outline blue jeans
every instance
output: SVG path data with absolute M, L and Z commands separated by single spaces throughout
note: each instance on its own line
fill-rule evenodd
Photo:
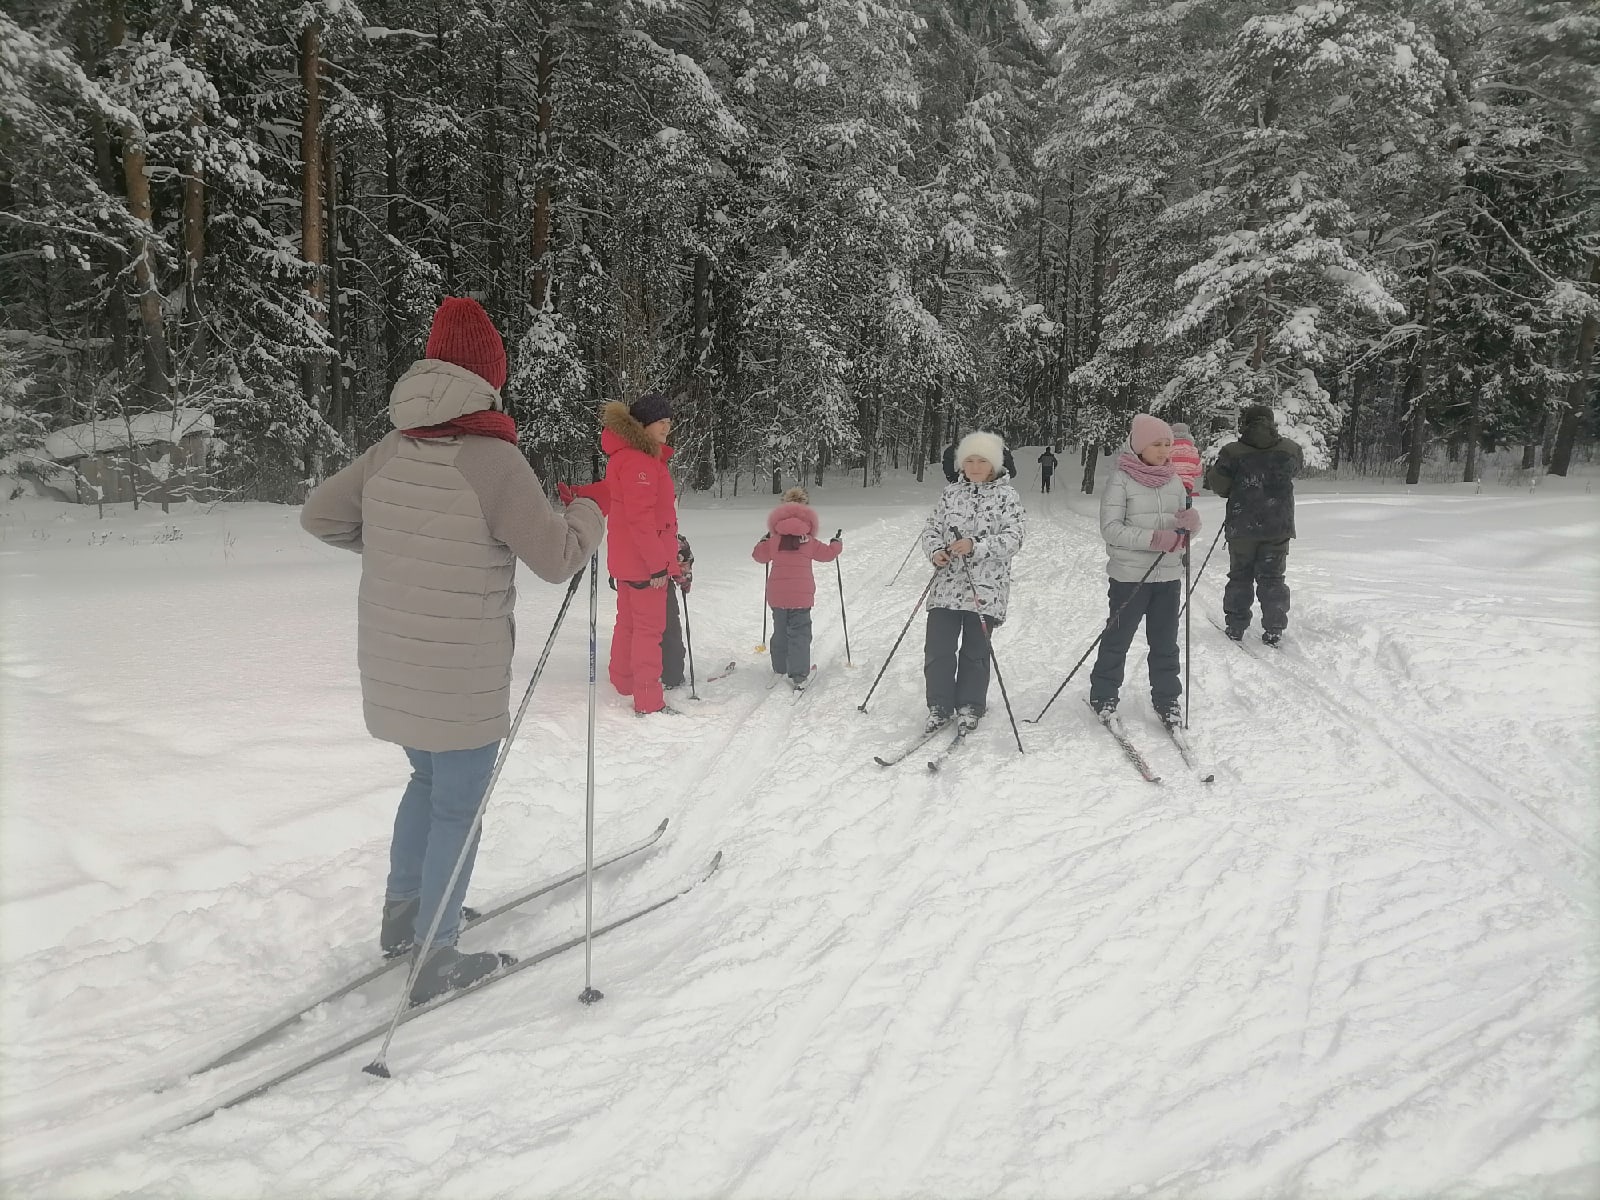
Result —
M 473 822 L 494 768 L 499 741 L 472 750 L 432 752 L 404 748 L 414 772 L 401 799 L 395 820 L 386 893 L 388 900 L 420 899 L 415 928 L 417 943 L 421 945 Z M 473 869 L 478 839 L 474 837 L 433 939 L 436 946 L 454 944 L 459 933 L 460 911 Z

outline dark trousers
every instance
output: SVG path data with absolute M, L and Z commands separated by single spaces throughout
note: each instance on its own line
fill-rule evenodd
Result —
M 773 629 L 768 646 L 774 673 L 789 675 L 792 679 L 803 679 L 809 675 L 811 666 L 812 615 L 810 608 L 786 609 L 773 607 Z
M 1043 471 L 1041 475 L 1041 489 L 1042 493 L 1051 493 L 1052 471 Z
M 948 711 L 971 706 L 980 716 L 985 712 L 991 667 L 989 642 L 980 616 L 973 612 L 930 607 L 927 612 L 924 663 L 926 700 L 929 707 Z
M 1251 622 L 1253 597 L 1260 600 L 1263 631 L 1280 633 L 1287 628 L 1290 605 L 1290 591 L 1285 578 L 1289 538 L 1277 539 L 1230 539 L 1228 543 L 1230 567 L 1223 598 L 1226 623 L 1229 628 L 1240 630 L 1247 628 Z
M 1123 679 L 1127 654 L 1142 620 L 1149 645 L 1148 667 L 1152 701 L 1159 709 L 1175 703 L 1182 694 L 1178 637 L 1182 590 L 1181 580 L 1141 584 L 1111 580 L 1108 589 L 1110 613 L 1117 614 L 1105 631 L 1091 676 L 1090 701 L 1108 701 L 1118 696 Z
M 666 624 L 661 644 L 662 670 L 661 680 L 664 688 L 676 688 L 683 684 L 685 677 L 685 648 L 680 616 L 677 583 L 668 583 L 667 590 Z

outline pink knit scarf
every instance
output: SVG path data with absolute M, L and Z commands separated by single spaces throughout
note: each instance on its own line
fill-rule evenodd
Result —
M 1121 470 L 1137 482 L 1147 487 L 1158 488 L 1174 477 L 1176 469 L 1174 464 L 1170 461 L 1160 466 L 1152 466 L 1133 453 L 1123 452 L 1118 459 L 1118 465 Z

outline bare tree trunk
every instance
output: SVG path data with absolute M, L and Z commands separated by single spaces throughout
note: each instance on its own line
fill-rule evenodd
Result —
M 485 200 L 484 214 L 489 233 L 486 246 L 488 279 L 487 290 L 490 310 L 498 315 L 504 306 L 504 247 L 500 235 L 502 220 L 504 192 L 503 158 L 500 123 L 501 117 L 504 68 L 503 52 L 497 41 L 494 59 L 493 80 L 486 131 Z
M 1101 447 L 1091 442 L 1086 442 L 1083 448 L 1083 472 L 1081 478 L 1081 489 L 1084 494 L 1093 494 L 1097 464 L 1101 451 Z
M 549 308 L 551 271 L 550 244 L 552 194 L 549 182 L 550 136 L 552 117 L 552 87 L 555 53 L 555 41 L 551 32 L 547 28 L 541 32 L 537 70 L 536 150 L 540 165 L 540 176 L 535 195 L 531 248 L 533 275 L 532 307 L 538 312 Z
M 1432 342 L 1438 249 L 1436 244 L 1431 251 L 1425 292 L 1423 328 L 1407 387 L 1411 394 L 1410 437 L 1407 459 L 1406 484 L 1411 485 L 1419 484 L 1421 468 L 1426 448 L 1426 404 L 1428 360 L 1432 350 Z
M 189 350 L 193 370 L 204 350 L 205 323 L 203 319 L 200 289 L 205 246 L 205 179 L 202 161 L 196 156 L 191 162 L 183 183 L 184 210 L 183 217 L 185 252 L 185 292 Z M 198 126 L 199 122 L 197 116 L 190 121 L 191 128 Z
M 126 369 L 129 359 L 129 333 L 125 292 L 122 278 L 127 266 L 126 255 L 121 246 L 109 241 L 103 244 L 103 267 L 108 283 L 106 298 L 106 316 L 111 342 L 113 366 L 120 372 Z M 108 197 L 116 195 L 119 185 L 119 175 L 113 151 L 110 131 L 97 106 L 90 106 L 88 114 L 98 181 Z M 91 22 L 85 22 L 80 35 L 80 54 L 86 70 L 95 78 L 101 78 L 100 62 L 103 58 L 98 28 Z M 126 33 L 120 0 L 112 0 L 108 5 L 108 36 L 110 45 L 120 44 Z
M 299 42 L 301 79 L 304 95 L 301 141 L 302 170 L 301 257 L 314 270 L 307 288 L 319 320 L 325 323 L 323 268 L 323 229 L 325 217 L 322 193 L 323 155 L 321 145 L 320 26 L 314 22 L 301 31 Z M 307 403 L 321 409 L 319 361 L 313 360 L 306 364 L 303 380 Z
M 330 342 L 329 383 L 329 422 L 342 438 L 348 434 L 344 381 L 344 327 L 340 288 L 340 248 L 338 206 L 338 162 L 335 141 L 331 135 L 324 139 L 324 174 L 327 223 L 325 251 L 328 289 L 327 306 Z
M 122 142 L 122 166 L 129 211 L 138 226 L 133 262 L 134 280 L 144 350 L 143 395 L 147 403 L 155 403 L 167 397 L 170 386 L 169 359 L 153 250 L 153 205 L 146 169 L 146 154 L 143 129 L 124 124 L 119 130 Z M 121 2 L 114 2 L 112 9 L 113 45 L 126 41 L 127 31 Z
M 1474 384 L 1469 384 L 1471 389 L 1469 400 L 1469 419 L 1463 482 L 1472 483 L 1478 481 L 1478 464 L 1480 440 L 1482 435 L 1481 422 L 1481 390 Z
M 1579 333 L 1574 362 L 1575 376 L 1568 388 L 1564 409 L 1547 473 L 1564 477 L 1568 473 L 1580 423 L 1588 398 L 1591 369 L 1597 338 L 1600 334 L 1600 320 L 1591 312 L 1584 317 Z M 1591 285 L 1600 284 L 1600 256 L 1592 256 L 1589 280 Z
M 384 256 L 388 261 L 385 273 L 383 327 L 386 385 L 391 389 L 400 375 L 402 270 L 400 259 L 402 240 L 399 171 L 399 151 L 393 95 L 386 93 L 384 100 L 385 185 L 386 192 L 385 231 L 387 241 Z

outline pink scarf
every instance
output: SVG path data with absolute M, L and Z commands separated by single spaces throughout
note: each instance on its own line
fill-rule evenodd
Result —
M 1152 466 L 1136 455 L 1130 452 L 1123 452 L 1118 459 L 1118 467 L 1135 481 L 1147 487 L 1158 488 L 1174 477 L 1176 470 L 1175 465 L 1170 461 L 1160 466 Z

